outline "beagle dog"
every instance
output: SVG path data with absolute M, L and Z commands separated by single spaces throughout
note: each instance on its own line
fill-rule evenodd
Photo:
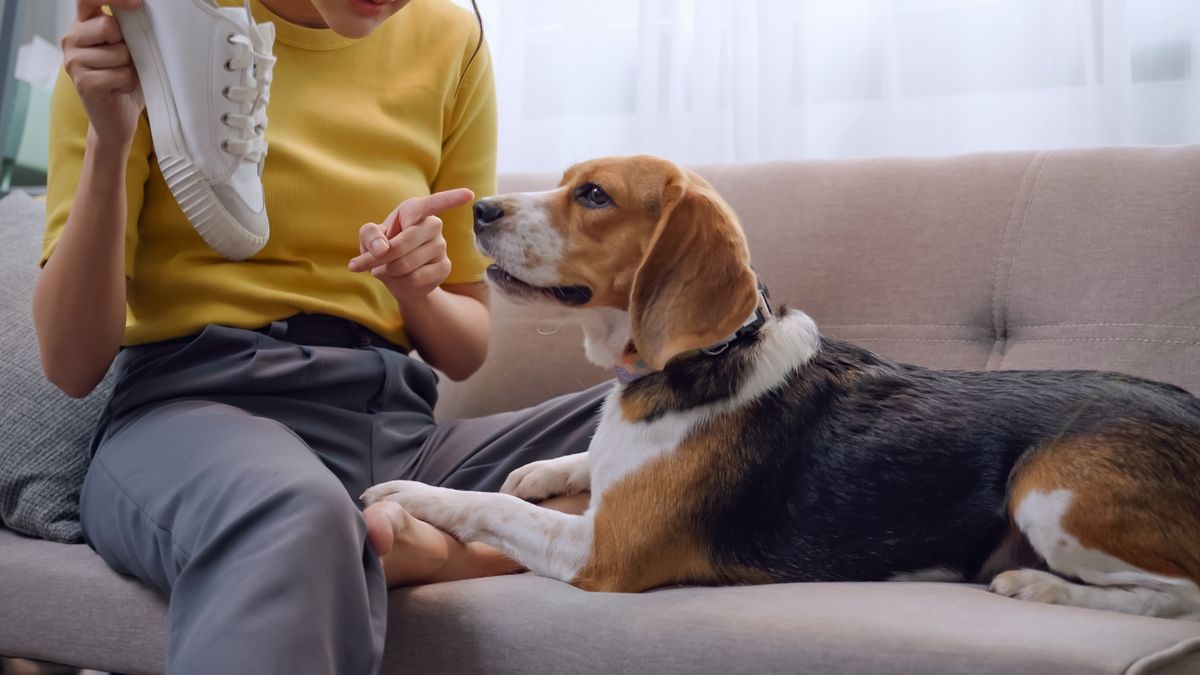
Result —
M 662 159 L 644 156 L 595 160 L 573 166 L 553 192 L 494 196 L 475 205 L 477 246 L 496 262 L 487 272 L 496 290 L 518 301 L 548 305 L 583 323 L 588 359 L 619 374 L 587 453 L 532 464 L 514 471 L 499 494 L 456 491 L 400 480 L 368 489 L 364 501 L 390 500 L 454 536 L 497 546 L 531 571 L 590 590 L 635 592 L 664 585 L 897 580 L 982 581 L 1005 597 L 1139 614 L 1200 619 L 1200 400 L 1176 387 L 1119 374 L 1082 371 L 943 372 L 894 362 L 842 340 L 822 336 L 810 316 L 790 308 L 771 312 L 751 267 L 747 244 L 733 211 L 703 178 Z M 560 513 L 531 504 L 551 496 L 590 491 L 589 509 L 581 515 Z

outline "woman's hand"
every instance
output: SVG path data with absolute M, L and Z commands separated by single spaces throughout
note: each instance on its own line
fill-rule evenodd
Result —
M 451 266 L 438 213 L 469 203 L 475 196 L 469 189 L 459 188 L 405 201 L 390 214 L 383 226 L 369 222 L 360 229 L 360 255 L 350 261 L 349 270 L 356 272 L 370 272 L 384 283 L 396 300 L 404 322 L 404 330 L 411 344 L 429 364 L 455 380 L 464 379 L 476 371 L 486 358 L 490 324 L 487 287 L 483 282 L 442 286 L 450 274 Z
M 349 262 L 350 271 L 358 272 L 369 271 L 386 285 L 393 296 L 403 303 L 423 298 L 440 286 L 449 277 L 451 266 L 442 232 L 443 223 L 437 214 L 468 203 L 475 197 L 469 189 L 461 188 L 403 201 L 388 217 L 383 225 L 371 223 L 362 226 L 359 233 L 361 254 Z
M 94 140 L 102 145 L 127 151 L 135 134 L 140 116 L 145 104 L 131 56 L 115 19 L 103 13 L 101 7 L 106 4 L 119 9 L 135 9 L 141 6 L 143 0 L 76 0 L 76 20 L 61 40 L 66 70 L 80 95 L 94 134 Z

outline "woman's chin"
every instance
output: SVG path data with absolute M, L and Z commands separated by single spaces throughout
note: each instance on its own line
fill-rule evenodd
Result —
M 362 0 L 328 0 L 324 3 L 319 3 L 318 7 L 325 6 L 320 10 L 331 30 L 343 37 L 354 39 L 367 37 L 389 19 L 409 4 L 409 0 L 397 0 L 389 3 L 379 4 Z
M 328 27 L 340 36 L 351 39 L 358 39 L 367 37 L 386 21 L 387 16 L 376 18 L 366 18 L 354 16 L 336 16 L 328 19 Z

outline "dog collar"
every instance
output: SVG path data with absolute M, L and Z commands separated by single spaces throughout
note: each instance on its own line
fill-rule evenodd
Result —
M 768 296 L 764 286 L 760 284 L 758 292 L 758 303 L 754 311 L 739 328 L 722 340 L 705 348 L 689 350 L 672 357 L 671 362 L 675 362 L 701 355 L 715 356 L 721 354 L 735 341 L 747 335 L 757 332 L 772 315 Z M 621 385 L 627 385 L 655 372 L 640 356 L 631 342 L 619 361 L 613 368 L 616 378 Z

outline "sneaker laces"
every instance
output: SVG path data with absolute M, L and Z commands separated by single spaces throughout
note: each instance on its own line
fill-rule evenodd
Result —
M 222 93 L 225 98 L 239 105 L 239 112 L 222 114 L 221 123 L 240 132 L 237 138 L 224 140 L 221 145 L 222 150 L 250 162 L 258 164 L 260 175 L 267 152 L 265 132 L 268 121 L 266 111 L 275 60 L 273 53 L 273 30 L 270 36 L 264 34 L 263 27 L 256 23 L 252 14 L 249 0 L 244 0 L 248 19 L 248 29 L 244 34 L 232 33 L 228 36 L 231 56 L 224 65 L 227 70 L 241 74 L 241 83 L 224 88 Z

